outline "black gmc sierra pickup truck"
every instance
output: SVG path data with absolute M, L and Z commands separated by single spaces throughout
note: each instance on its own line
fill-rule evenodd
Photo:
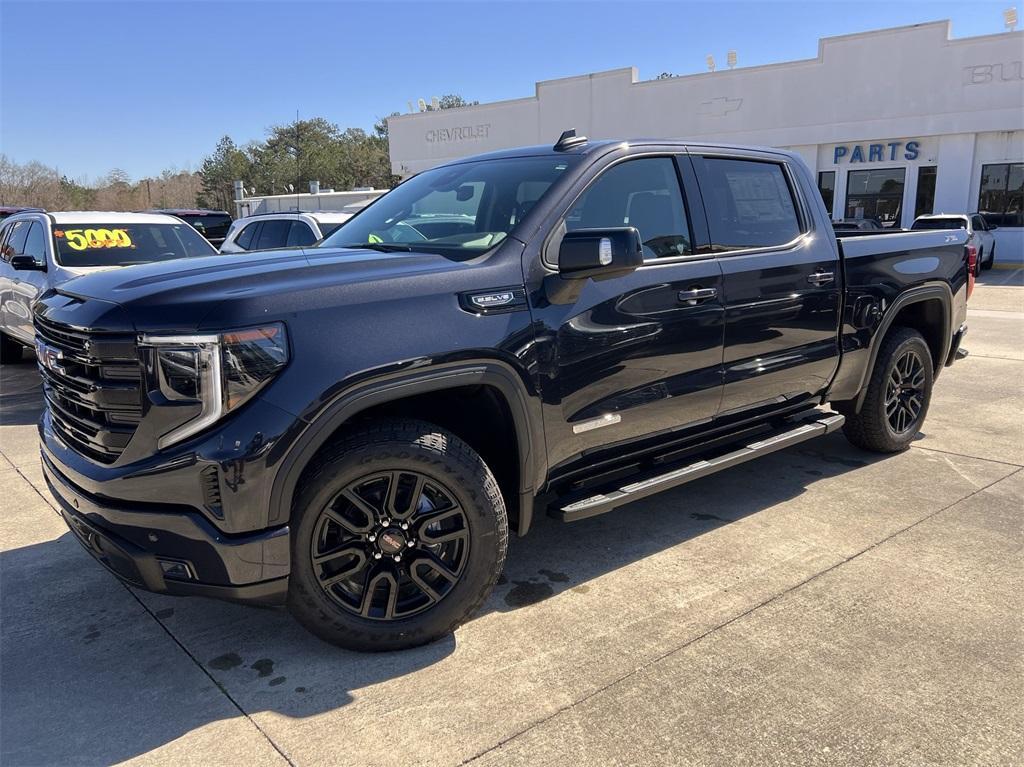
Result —
M 538 512 L 566 521 L 584 518 L 840 428 L 856 446 L 890 453 L 907 448 L 926 416 L 935 377 L 958 357 L 974 270 L 963 231 L 900 232 L 836 238 L 812 177 L 798 156 L 785 151 L 667 141 L 590 141 L 567 132 L 557 143 L 463 159 L 416 175 L 370 205 L 317 246 L 303 250 L 267 251 L 138 266 L 81 277 L 43 295 L 34 306 L 38 357 L 47 405 L 39 427 L 44 473 L 70 527 L 92 554 L 121 579 L 150 591 L 286 605 L 301 623 L 330 642 L 365 651 L 422 645 L 451 631 L 481 606 L 501 573 L 510 529 L 523 536 Z

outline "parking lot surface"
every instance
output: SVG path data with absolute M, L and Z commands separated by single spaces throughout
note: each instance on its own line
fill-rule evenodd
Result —
M 265 765 L 897 764 L 1012 765 L 1024 761 L 1024 290 L 1020 272 L 987 274 L 971 300 L 967 358 L 940 376 L 924 432 L 910 451 L 886 458 L 857 451 L 837 433 L 570 526 L 545 520 L 525 539 L 513 540 L 504 577 L 481 613 L 450 638 L 415 651 L 365 656 L 328 646 L 302 631 L 284 611 L 146 594 L 121 585 L 86 554 L 54 511 L 39 470 L 35 429 L 42 395 L 32 362 L 3 367 L 0 409 L 0 491 L 5 517 L 0 532 L 0 760 L 5 765 L 144 763 Z

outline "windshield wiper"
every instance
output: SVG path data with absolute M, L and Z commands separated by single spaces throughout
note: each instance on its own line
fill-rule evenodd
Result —
M 387 253 L 399 251 L 406 252 L 412 252 L 412 246 L 394 243 L 372 242 L 366 243 L 347 244 L 338 247 L 349 249 L 369 249 Z

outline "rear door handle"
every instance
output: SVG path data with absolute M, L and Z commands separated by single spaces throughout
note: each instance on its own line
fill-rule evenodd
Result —
M 825 272 L 819 271 L 811 274 L 806 278 L 808 282 L 815 285 L 823 285 L 834 281 L 834 272 Z
M 717 288 L 695 288 L 678 292 L 678 301 L 693 306 L 703 301 L 717 297 Z

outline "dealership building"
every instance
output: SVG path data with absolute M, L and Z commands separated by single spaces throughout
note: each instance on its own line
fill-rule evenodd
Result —
M 531 97 L 447 110 L 412 113 L 388 119 L 393 172 L 406 176 L 463 156 L 521 145 L 552 144 L 566 128 L 591 138 L 662 137 L 784 147 L 799 153 L 811 169 L 834 218 L 876 218 L 887 226 L 909 227 L 917 214 L 981 212 L 997 229 L 996 259 L 1004 263 L 1024 260 L 1024 31 L 952 39 L 950 23 L 945 21 L 821 39 L 817 58 L 643 81 L 632 67 L 536 83 Z

